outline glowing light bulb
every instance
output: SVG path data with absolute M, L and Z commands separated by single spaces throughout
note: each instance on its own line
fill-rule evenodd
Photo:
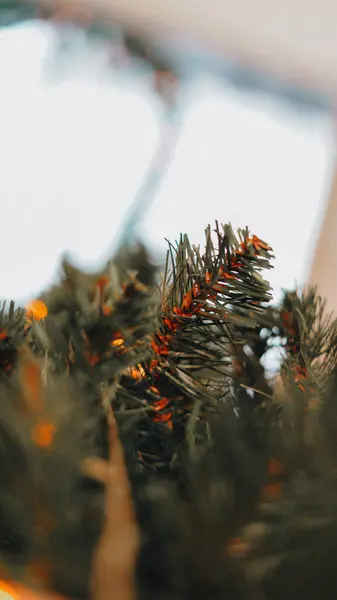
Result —
M 12 593 L 11 587 L 6 583 L 2 582 L 0 582 L 0 600 L 18 600 L 16 594 Z

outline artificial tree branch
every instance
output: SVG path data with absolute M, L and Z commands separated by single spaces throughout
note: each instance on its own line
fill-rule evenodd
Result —
M 67 600 L 60 596 L 53 593 L 46 592 L 45 590 L 36 590 L 28 588 L 15 582 L 5 581 L 0 581 L 0 598 L 4 600 Z

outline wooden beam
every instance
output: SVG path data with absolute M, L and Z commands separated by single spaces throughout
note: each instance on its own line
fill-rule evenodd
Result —
M 327 307 L 337 313 L 337 163 L 332 182 L 330 195 L 322 225 L 311 269 L 309 280 L 309 284 L 313 285 L 317 285 L 319 293 L 327 299 Z

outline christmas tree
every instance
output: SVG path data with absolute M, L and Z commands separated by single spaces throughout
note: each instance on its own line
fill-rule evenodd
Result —
M 0 313 L 0 600 L 135 600 L 202 600 L 262 600 L 336 598 L 337 586 L 335 563 L 337 511 L 336 324 L 315 289 L 286 291 L 280 305 L 271 304 L 272 292 L 267 280 L 273 256 L 270 246 L 244 228 L 235 234 L 230 225 L 207 227 L 203 245 L 194 247 L 186 236 L 169 245 L 165 269 L 156 269 L 144 248 L 124 243 L 134 239 L 134 221 L 148 203 L 156 181 L 146 181 L 121 233 L 119 249 L 102 272 L 87 275 L 64 260 L 60 281 L 24 308 L 5 302 Z M 3 26 L 35 17 L 59 21 L 71 19 L 92 34 L 104 34 L 120 43 L 120 31 L 105 31 L 101 20 L 81 9 L 17 0 L 0 0 L 0 21 Z M 123 31 L 123 45 L 131 57 L 147 62 L 154 75 L 155 88 L 166 106 L 168 123 L 178 110 L 175 68 L 146 41 Z M 278 348 L 281 358 L 279 372 L 273 376 L 266 370 L 266 358 L 271 348 Z
M 0 525 L 1 587 L 4 598 L 89 598 L 95 600 L 141 598 L 271 598 L 334 597 L 337 587 L 334 565 L 336 496 L 336 409 L 334 404 L 337 342 L 336 321 L 324 312 L 324 304 L 315 290 L 286 293 L 280 306 L 271 305 L 272 294 L 264 273 L 271 267 L 272 251 L 269 245 L 243 228 L 235 235 L 230 225 L 207 227 L 204 246 L 193 246 L 185 235 L 169 248 L 163 273 L 152 265 L 144 248 L 123 247 L 100 273 L 86 275 L 64 260 L 61 281 L 24 308 L 3 304 L 0 320 Z M 263 356 L 275 344 L 282 348 L 283 357 L 278 376 L 273 380 L 263 366 Z

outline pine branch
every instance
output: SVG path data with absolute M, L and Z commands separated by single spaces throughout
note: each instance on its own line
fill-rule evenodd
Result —
M 304 572 L 298 568 L 298 557 L 311 566 L 308 580 L 327 591 L 334 588 L 334 572 L 314 571 L 315 540 L 320 536 L 319 554 L 331 568 L 333 552 L 325 553 L 324 544 L 335 550 L 331 531 L 335 533 L 337 424 L 335 399 L 336 385 L 336 323 L 325 315 L 323 303 L 315 291 L 286 295 L 281 307 L 267 307 L 271 292 L 261 273 L 270 267 L 271 251 L 267 244 L 243 229 L 236 237 L 230 227 L 216 225 L 214 233 L 207 227 L 204 249 L 192 246 L 185 235 L 176 246 L 170 245 L 163 283 L 158 294 L 155 271 L 143 252 L 118 255 L 101 273 L 85 275 L 65 261 L 61 282 L 24 309 L 4 308 L 0 316 L 1 343 L 13 352 L 7 364 L 1 362 L 0 399 L 0 556 L 13 578 L 34 589 L 57 590 L 63 597 L 106 598 L 113 594 L 129 600 L 146 592 L 146 597 L 199 598 L 247 600 L 268 589 L 268 600 L 304 597 Z M 259 360 L 278 337 L 285 350 L 282 372 L 282 393 L 275 395 Z
M 229 394 L 233 376 L 233 361 L 245 344 L 245 330 L 256 327 L 258 315 L 264 311 L 263 304 L 270 299 L 269 286 L 261 277 L 260 271 L 270 266 L 270 247 L 255 236 L 250 237 L 248 230 L 239 230 L 239 241 L 234 235 L 229 225 L 220 228 L 216 223 L 215 235 L 217 244 L 213 244 L 210 226 L 206 231 L 205 253 L 201 254 L 200 248 L 192 247 L 186 235 L 176 247 L 170 246 L 168 257 L 171 262 L 171 269 L 167 268 L 163 284 L 160 314 L 160 326 L 152 341 L 154 356 L 131 373 L 135 381 L 132 386 L 144 393 L 144 381 L 150 381 L 150 389 L 155 395 L 151 404 L 157 413 L 153 420 L 172 430 L 182 441 L 185 424 L 194 414 L 193 406 L 201 404 L 198 419 L 202 419 L 203 405 L 216 410 L 219 403 Z M 187 427 L 188 435 L 191 443 L 191 422 Z

